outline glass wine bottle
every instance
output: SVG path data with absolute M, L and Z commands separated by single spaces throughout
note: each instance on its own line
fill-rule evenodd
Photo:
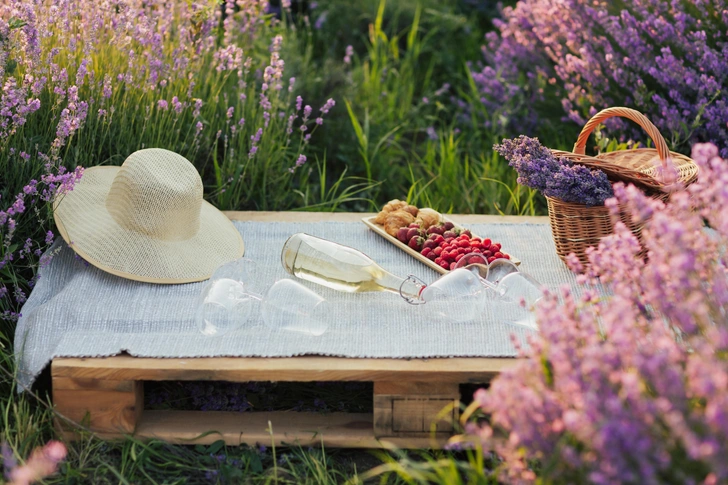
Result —
M 410 303 L 420 302 L 420 293 L 425 285 L 413 276 L 403 279 L 385 270 L 369 257 L 360 251 L 350 247 L 303 233 L 298 233 L 291 236 L 284 245 L 281 256 L 282 265 L 289 274 L 336 290 L 351 293 L 389 291 L 400 295 Z

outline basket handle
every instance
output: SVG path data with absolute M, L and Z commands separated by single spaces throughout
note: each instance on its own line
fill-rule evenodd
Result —
M 603 110 L 593 116 L 586 124 L 583 128 L 573 148 L 573 152 L 580 155 L 584 155 L 586 145 L 588 138 L 595 128 L 606 119 L 617 116 L 623 117 L 632 120 L 645 130 L 654 143 L 661 162 L 665 166 L 670 153 L 668 147 L 664 138 L 654 124 L 640 112 L 633 109 L 621 107 L 612 107 Z

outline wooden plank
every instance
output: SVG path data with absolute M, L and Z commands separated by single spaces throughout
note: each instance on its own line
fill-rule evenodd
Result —
M 132 392 L 120 392 L 103 389 L 97 390 L 53 389 L 53 401 L 57 412 L 66 418 L 79 424 L 85 422 L 87 415 L 89 419 L 88 425 L 90 429 L 101 432 L 118 433 L 132 433 L 142 412 L 143 406 L 143 382 L 133 382 Z
M 220 380 L 237 382 L 256 381 L 443 381 L 462 383 L 484 383 L 499 373 L 514 366 L 518 360 L 514 358 L 452 358 L 430 359 L 357 359 L 330 357 L 259 358 L 136 358 L 128 355 L 103 358 L 55 358 L 52 363 L 52 377 L 86 378 L 111 380 Z
M 394 439 L 380 440 L 374 437 L 371 414 L 335 413 L 328 414 L 289 412 L 266 412 L 244 413 L 209 411 L 146 411 L 139 422 L 135 436 L 142 439 L 155 438 L 178 444 L 209 444 L 222 439 L 229 445 L 247 444 L 252 445 L 261 444 L 269 446 L 273 443 L 278 445 L 320 446 L 346 448 L 389 448 L 393 446 L 416 448 L 438 447 L 444 444 L 445 438 L 418 437 L 407 439 Z M 272 432 L 268 429 L 271 422 Z
M 424 437 L 430 434 L 433 424 L 437 433 L 448 433 L 452 432 L 454 421 L 458 419 L 459 386 L 457 382 L 431 382 L 398 381 L 394 382 L 374 382 L 374 403 L 373 414 L 375 435 L 381 438 L 388 437 L 420 436 Z M 448 406 L 447 416 L 439 417 Z
M 127 380 L 122 381 L 114 380 L 102 380 L 90 378 L 77 378 L 55 377 L 53 380 L 53 389 L 58 390 L 62 389 L 67 390 L 104 390 L 122 392 L 134 392 L 136 382 Z
M 231 220 L 271 222 L 359 222 L 361 218 L 376 215 L 376 213 L 342 213 L 293 211 L 283 212 L 261 211 L 226 211 L 225 213 Z M 464 224 L 483 223 L 534 223 L 549 224 L 548 216 L 509 216 L 474 214 L 447 214 L 445 215 Z

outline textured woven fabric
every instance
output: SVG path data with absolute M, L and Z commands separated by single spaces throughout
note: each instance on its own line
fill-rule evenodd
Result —
M 107 357 L 125 351 L 137 357 L 181 357 L 238 356 L 282 357 L 311 354 L 351 357 L 389 358 L 413 358 L 467 356 L 490 357 L 512 357 L 517 354 L 509 336 L 514 333 L 523 343 L 531 330 L 507 322 L 517 319 L 521 310 L 502 303 L 490 303 L 480 320 L 458 323 L 428 315 L 427 305 L 411 306 L 392 293 L 340 293 L 306 282 L 302 283 L 330 300 L 332 309 L 328 331 L 318 337 L 287 331 L 272 331 L 256 319 L 250 325 L 221 337 L 206 337 L 198 331 L 194 318 L 197 298 L 204 283 L 176 285 L 157 285 L 132 281 L 108 274 L 79 260 L 65 244 L 57 243 L 51 250 L 58 253 L 49 265 L 42 270 L 41 277 L 23 309 L 15 337 L 15 348 L 18 353 L 21 384 L 27 386 L 53 357 Z M 362 250 L 390 272 L 403 276 L 412 273 L 431 283 L 440 275 L 371 231 L 362 223 L 304 223 L 234 222 L 246 240 L 246 257 L 258 262 L 258 285 L 268 286 L 278 279 L 289 277 L 280 264 L 280 251 L 289 235 L 302 232 L 336 241 Z M 504 249 L 522 261 L 522 269 L 553 290 L 564 283 L 576 288 L 575 277 L 556 255 L 549 226 L 537 224 L 472 224 L 473 233 L 502 243 Z
M 88 262 L 111 273 L 137 280 L 158 283 L 178 283 L 206 280 L 219 265 L 239 258 L 243 253 L 243 243 L 234 227 L 225 215 L 203 199 L 203 185 L 195 166 L 180 155 L 164 149 L 144 149 L 132 153 L 121 167 L 98 166 L 87 169 L 74 190 L 57 199 L 54 208 L 54 214 L 60 234 Z

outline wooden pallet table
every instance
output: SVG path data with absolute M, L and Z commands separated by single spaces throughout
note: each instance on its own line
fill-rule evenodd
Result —
M 115 440 L 129 434 L 139 438 L 157 438 L 180 444 L 208 444 L 221 439 L 228 444 L 323 445 L 329 447 L 360 448 L 385 448 L 389 447 L 420 448 L 442 446 L 453 431 L 452 424 L 458 417 L 459 384 L 483 384 L 503 370 L 515 364 L 515 358 L 371 359 L 325 357 L 255 358 L 139 358 L 123 355 L 105 358 L 56 358 L 51 365 L 53 396 L 56 411 L 69 420 L 85 424 L 102 437 Z M 144 381 L 175 381 L 179 380 L 247 382 L 252 381 L 308 382 L 321 381 L 356 381 L 373 382 L 373 413 L 246 412 L 170 411 L 144 410 L 143 385 Z M 364 214 L 229 212 L 231 219 L 271 221 L 359 221 Z M 546 222 L 546 217 L 522 218 L 484 216 L 452 216 L 462 224 L 486 222 Z M 77 436 L 62 424 L 70 438 Z

